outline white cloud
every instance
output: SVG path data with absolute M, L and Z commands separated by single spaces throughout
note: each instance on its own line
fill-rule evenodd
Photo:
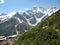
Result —
M 3 4 L 4 2 L 4 0 L 0 0 L 0 4 Z
M 24 8 L 25 10 L 29 10 L 29 8 Z
M 26 12 L 24 11 L 29 10 L 29 8 L 24 8 L 24 10 L 19 10 L 19 12 Z
M 19 10 L 18 12 L 25 12 L 23 10 Z

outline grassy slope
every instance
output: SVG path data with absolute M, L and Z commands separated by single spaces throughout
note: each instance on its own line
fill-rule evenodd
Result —
M 26 32 L 19 37 L 17 41 L 15 41 L 14 45 L 60 45 L 60 10 L 58 11 L 54 14 L 48 18 L 40 24 L 37 25 L 37 26 Z

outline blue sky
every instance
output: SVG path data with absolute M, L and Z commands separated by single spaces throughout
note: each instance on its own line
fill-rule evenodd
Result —
M 8 13 L 16 11 L 21 11 L 22 10 L 23 11 L 27 8 L 31 8 L 35 6 L 45 7 L 43 8 L 47 9 L 53 7 L 55 7 L 60 8 L 60 0 L 0 0 L 0 13 Z

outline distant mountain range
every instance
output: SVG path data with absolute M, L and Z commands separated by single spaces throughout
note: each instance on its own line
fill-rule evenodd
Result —
M 55 7 L 49 9 L 45 9 L 41 7 L 34 7 L 30 9 L 25 11 L 25 12 L 22 13 L 18 12 L 13 12 L 9 14 L 5 15 L 7 14 L 4 15 L 4 13 L 2 14 L 0 14 L 0 35 L 6 35 L 4 36 L 16 34 L 16 30 L 20 33 L 24 32 L 24 31 L 29 29 L 33 27 L 34 26 L 35 26 L 42 21 L 53 14 L 54 13 L 59 10 L 60 9 L 58 9 Z

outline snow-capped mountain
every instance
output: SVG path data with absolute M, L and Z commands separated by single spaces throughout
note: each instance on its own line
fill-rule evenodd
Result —
M 53 13 L 54 13 L 60 9 L 57 9 L 56 7 L 52 7 L 54 8 L 47 9 L 47 12 L 50 17 Z
M 19 15 L 18 17 L 17 17 L 15 16 L 15 19 L 16 17 L 18 21 L 19 19 L 19 21 L 19 22 L 25 21 L 26 22 L 30 25 L 32 26 L 36 26 L 39 22 L 41 22 L 42 19 L 46 17 L 51 16 L 51 14 L 55 13 L 55 12 L 59 10 L 55 7 L 48 9 L 47 10 L 41 7 L 34 7 L 26 11 L 21 14 L 19 12 Z M 17 14 L 18 15 L 17 13 L 18 12 L 13 12 L 11 13 L 6 15 L 0 16 L 0 23 L 2 23 L 9 20 L 10 19 L 14 17 L 14 15 L 15 15 Z M 21 20 L 20 18 L 22 17 L 19 17 L 19 16 L 22 16 L 24 19 L 23 18 L 22 21 L 20 21 Z
M 17 12 L 15 12 L 5 15 L 1 15 L 0 18 L 0 23 L 2 23 L 8 20 L 13 17 L 16 13 Z
M 21 15 L 18 16 L 22 16 L 25 20 L 22 21 L 24 21 L 28 23 L 28 24 L 32 26 L 36 26 L 40 21 L 41 23 L 41 21 L 44 17 L 48 17 L 49 16 L 59 10 L 55 7 L 50 9 L 47 9 L 47 10 L 41 7 L 33 7 L 32 9 L 28 10 L 27 11 L 22 13 L 23 14 L 18 13 Z M 13 15 L 16 15 L 16 12 L 14 12 L 7 15 L 1 16 L 0 17 L 0 23 L 2 23 L 6 21 L 7 21 L 13 17 L 15 16 Z M 20 23 L 20 18 L 18 17 L 14 17 L 17 18 L 17 21 L 18 19 Z
M 5 15 L 1 15 L 0 18 L 0 31 L 2 35 L 2 33 L 5 35 L 11 35 L 16 33 L 16 29 L 17 30 L 21 33 L 25 31 L 24 30 L 30 29 L 32 26 L 36 26 L 37 24 L 45 19 L 50 16 L 52 15 L 50 14 L 52 14 L 59 10 L 60 9 L 55 8 L 45 9 L 41 7 L 34 7 L 30 9 L 25 11 L 25 12 L 22 13 L 18 12 L 13 12 L 9 14 Z M 8 31 L 9 34 L 7 34 Z M 4 31 L 5 32 L 3 32 L 3 31 Z

